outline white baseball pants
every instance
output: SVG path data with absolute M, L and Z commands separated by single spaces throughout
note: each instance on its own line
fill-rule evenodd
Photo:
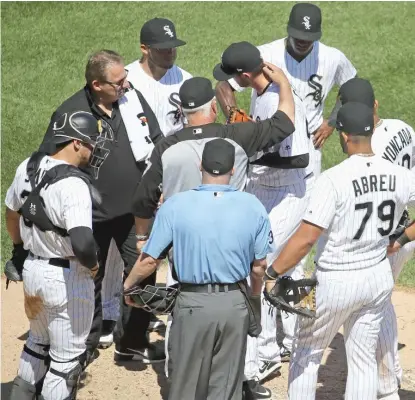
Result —
M 398 392 L 398 384 L 402 381 L 403 373 L 402 368 L 400 364 L 398 350 L 398 331 L 396 315 L 391 299 L 387 305 L 381 325 L 377 350 L 376 354 L 378 365 L 378 379 L 379 381 L 378 396 L 384 399 L 394 400 L 399 399 Z M 415 249 L 415 242 L 411 242 L 406 245 L 397 253 L 388 258 L 392 267 L 392 272 L 395 283 L 403 267 L 408 260 L 413 256 Z
M 80 363 L 75 359 L 85 352 L 86 348 L 85 342 L 91 327 L 94 310 L 94 283 L 89 271 L 74 260 L 70 262 L 70 268 L 63 268 L 50 265 L 47 260 L 38 260 L 29 256 L 24 263 L 23 276 L 23 285 L 25 297 L 25 311 L 30 323 L 29 335 L 25 345 L 32 352 L 45 357 L 49 354 L 51 358 L 50 368 L 63 373 L 68 373 Z M 20 360 L 18 374 L 25 381 L 35 384 L 46 374 L 43 386 L 42 395 L 45 400 L 59 400 L 67 399 L 72 390 L 67 384 L 65 379 L 47 371 L 48 367 L 45 361 L 23 351 Z
M 288 398 L 292 400 L 315 400 L 318 371 L 324 351 L 330 344 L 342 325 L 343 326 L 348 368 L 348 375 L 344 400 L 377 400 L 378 378 L 376 356 L 376 349 L 381 322 L 392 293 L 393 278 L 389 262 L 386 258 L 379 265 L 366 269 L 355 271 L 327 271 L 317 270 L 316 275 L 318 282 L 316 293 L 316 319 L 298 318 L 297 335 L 294 341 L 289 372 Z

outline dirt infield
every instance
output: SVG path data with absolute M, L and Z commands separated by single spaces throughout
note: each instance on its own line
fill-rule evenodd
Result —
M 82 386 L 78 393 L 78 400 L 148 399 L 167 399 L 168 387 L 163 371 L 163 364 L 145 365 L 138 362 L 125 362 L 121 364 L 114 364 L 113 355 L 114 346 L 100 352 L 100 356 L 89 368 L 82 382 Z M 22 290 L 22 285 L 13 284 L 5 291 L 5 282 L 2 278 L 2 303 L 1 394 L 1 399 L 7 399 L 14 378 L 17 370 L 20 353 L 27 335 L 28 322 L 24 314 Z M 415 400 L 415 292 L 398 288 L 393 292 L 393 300 L 398 318 L 400 351 L 401 362 L 404 369 L 404 380 L 400 395 L 402 400 Z M 326 400 L 341 400 L 344 392 L 347 369 L 344 350 L 342 333 L 339 332 L 324 357 L 324 362 L 320 369 L 317 399 Z M 280 399 L 285 398 L 288 372 L 288 365 L 284 364 L 279 374 L 272 377 L 264 384 L 274 392 L 274 399 Z M 152 341 L 159 341 L 162 345 L 163 336 L 152 334 Z

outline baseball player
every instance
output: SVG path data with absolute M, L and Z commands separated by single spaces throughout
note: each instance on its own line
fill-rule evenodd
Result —
M 414 130 L 403 121 L 396 119 L 381 119 L 378 114 L 378 104 L 372 86 L 369 81 L 359 78 L 354 78 L 342 85 L 339 91 L 339 98 L 342 104 L 352 101 L 358 102 L 373 108 L 375 129 L 372 138 L 371 143 L 374 153 L 395 164 L 413 171 L 415 163 L 415 137 Z M 392 302 L 389 302 L 382 321 L 377 350 L 377 356 L 379 372 L 379 396 L 386 398 L 396 393 L 402 379 L 402 368 L 399 361 L 398 348 L 398 335 L 396 315 Z M 397 252 L 389 256 L 389 260 L 392 267 L 392 271 L 395 283 L 401 271 L 406 262 L 411 258 L 415 250 L 415 242 L 409 242 Z
M 140 34 L 140 47 L 142 54 L 142 58 L 133 62 L 126 66 L 128 73 L 128 79 L 131 85 L 140 91 L 154 112 L 164 136 L 168 136 L 183 128 L 183 121 L 178 92 L 183 82 L 193 76 L 175 64 L 177 53 L 177 47 L 185 45 L 185 42 L 177 38 L 175 26 L 172 21 L 162 18 L 155 18 L 148 21 L 142 26 Z M 116 320 L 118 315 L 117 308 L 119 301 L 118 297 L 122 286 L 122 279 L 123 263 L 116 244 L 112 243 L 109 249 L 107 264 L 112 263 L 110 268 L 106 268 L 109 273 L 105 275 L 103 283 L 103 306 L 104 326 L 103 333 L 100 339 L 100 347 L 105 348 L 110 346 L 113 340 L 111 320 Z M 157 330 L 164 326 L 163 322 L 152 315 L 149 326 L 149 330 Z
M 321 173 L 321 148 L 326 140 L 333 133 L 339 102 L 334 108 L 328 120 L 323 120 L 324 103 L 330 91 L 334 85 L 341 85 L 356 75 L 356 70 L 351 63 L 341 51 L 335 48 L 327 46 L 320 42 L 321 34 L 321 10 L 315 5 L 308 3 L 298 3 L 292 9 L 290 15 L 287 29 L 288 37 L 265 44 L 258 47 L 264 60 L 281 68 L 285 73 L 297 95 L 304 101 L 307 113 L 308 127 L 312 141 L 312 150 L 315 154 L 310 155 L 314 165 L 314 173 L 316 177 Z M 239 91 L 243 90 L 233 79 L 228 82 L 220 82 L 217 87 L 217 98 L 223 111 L 227 115 L 227 106 L 236 105 L 235 101 L 234 90 Z
M 289 241 L 267 273 L 270 280 L 266 282 L 266 291 L 271 291 L 277 277 L 287 271 L 309 252 L 320 236 L 316 256 L 316 277 L 318 281 L 316 292 L 316 319 L 299 317 L 298 334 L 294 340 L 293 351 L 290 365 L 288 395 L 290 399 L 315 399 L 318 370 L 324 351 L 331 342 L 341 326 L 343 326 L 348 367 L 348 373 L 345 400 L 356 399 L 373 400 L 377 398 L 378 383 L 377 378 L 376 348 L 381 321 L 393 289 L 393 277 L 389 261 L 386 256 L 389 236 L 396 228 L 407 203 L 415 201 L 415 174 L 374 155 L 371 146 L 371 138 L 374 127 L 373 110 L 362 103 L 348 102 L 338 111 L 337 122 L 342 148 L 350 156 L 345 161 L 323 173 L 317 180 L 312 191 L 309 205 L 299 228 Z
M 168 136 L 183 128 L 183 118 L 180 105 L 179 90 L 183 82 L 193 76 L 189 73 L 176 65 L 175 62 L 177 55 L 177 47 L 185 45 L 185 42 L 177 38 L 175 26 L 173 22 L 167 19 L 161 18 L 155 18 L 148 21 L 142 26 L 140 34 L 140 47 L 142 54 L 142 58 L 133 62 L 126 66 L 129 82 L 141 92 L 154 112 L 164 135 Z
M 271 223 L 275 246 L 273 252 L 268 255 L 267 259 L 268 265 L 272 264 L 279 252 L 299 225 L 307 205 L 306 184 L 307 177 L 312 175 L 312 171 L 306 171 L 309 163 L 309 139 L 307 131 L 306 110 L 303 102 L 294 91 L 295 115 L 295 132 L 281 143 L 278 153 L 268 153 L 251 164 L 249 174 L 249 183 L 245 191 L 256 195 L 268 212 Z M 230 45 L 222 55 L 222 61 L 214 75 L 217 80 L 227 80 L 233 77 L 240 87 L 253 87 L 251 99 L 250 116 L 257 121 L 264 120 L 272 116 L 278 107 L 279 97 L 279 88 L 265 77 L 262 71 L 263 62 L 259 50 L 253 45 L 247 42 L 241 42 Z M 253 338 L 248 338 L 247 358 L 245 368 L 245 374 L 248 380 L 256 376 L 260 381 L 281 366 L 280 348 L 277 343 L 276 332 L 276 317 L 270 310 L 268 303 L 263 301 L 261 317 L 262 331 L 257 341 Z M 284 340 L 285 347 L 290 350 L 294 332 L 296 318 L 284 312 L 284 332 L 287 336 Z M 295 279 L 300 279 L 305 276 L 301 262 L 297 267 L 287 273 Z M 258 352 L 259 364 L 255 362 L 257 348 Z
M 50 156 L 37 152 L 20 164 L 13 181 L 6 195 L 6 220 L 8 232 L 14 244 L 23 243 L 29 254 L 24 264 L 23 279 L 25 311 L 30 323 L 29 335 L 21 355 L 18 374 L 14 381 L 10 399 L 15 400 L 33 399 L 40 395 L 45 400 L 75 399 L 79 377 L 87 360 L 85 342 L 91 326 L 94 309 L 94 286 L 93 277 L 98 271 L 96 248 L 92 231 L 92 206 L 99 207 L 98 197 L 90 182 L 91 178 L 75 167 L 91 166 L 97 177 L 100 167 L 109 153 L 104 144 L 113 137 L 111 129 L 104 123 L 96 119 L 91 113 L 76 111 L 63 114 L 54 124 L 52 141 L 56 146 L 55 152 Z

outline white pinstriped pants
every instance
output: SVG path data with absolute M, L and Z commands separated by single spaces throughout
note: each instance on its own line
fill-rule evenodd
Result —
M 26 346 L 31 350 L 46 357 L 48 353 L 44 346 L 50 346 L 49 353 L 51 360 L 50 367 L 60 372 L 66 373 L 70 371 L 78 364 L 77 360 L 71 361 L 82 354 L 86 349 L 85 341 L 90 331 L 94 310 L 94 285 L 93 280 L 88 270 L 75 261 L 70 261 L 70 268 L 65 268 L 49 265 L 47 260 L 37 260 L 29 256 L 24 263 L 23 276 L 23 286 L 25 294 L 25 310 L 30 322 L 30 328 Z M 57 400 L 66 399 L 71 392 L 63 378 L 49 372 L 46 373 L 47 367 L 44 361 L 33 356 L 23 351 L 20 360 L 18 374 L 25 381 L 35 384 L 46 374 L 42 394 L 45 400 Z
M 399 399 L 397 394 L 398 386 L 398 382 L 401 382 L 403 373 L 399 360 L 398 347 L 398 331 L 396 315 L 391 299 L 387 305 L 381 325 L 377 350 L 376 354 L 378 365 L 378 379 L 379 381 L 378 396 L 384 399 L 392 400 Z M 412 256 L 415 250 L 415 242 L 411 242 L 406 245 L 397 253 L 389 257 L 390 265 L 391 263 L 394 281 L 397 280 L 402 269 L 405 264 Z
M 316 312 L 317 318 L 315 320 L 299 317 L 296 336 L 294 340 L 289 372 L 288 398 L 292 400 L 315 400 L 318 371 L 324 351 L 330 344 L 342 325 L 343 326 L 348 368 L 348 375 L 344 400 L 377 400 L 378 378 L 376 356 L 376 349 L 381 322 L 392 293 L 393 285 L 393 277 L 389 262 L 386 258 L 378 265 L 367 269 L 351 271 L 315 271 L 318 282 L 316 293 Z
M 255 195 L 265 207 L 269 214 L 274 240 L 275 249 L 273 253 L 268 255 L 267 260 L 268 266 L 273 262 L 289 239 L 298 227 L 306 210 L 308 198 L 314 178 L 310 178 L 308 182 L 304 180 L 292 185 L 277 188 L 258 185 L 250 181 L 246 191 Z M 280 349 L 277 342 L 277 322 L 276 313 L 264 299 L 262 294 L 261 322 L 262 331 L 258 338 L 248 338 L 244 375 L 250 380 L 257 375 L 259 360 L 280 362 Z M 297 316 L 283 312 L 281 314 L 284 334 L 283 345 L 291 350 Z M 296 279 L 304 277 L 304 267 L 305 259 L 286 274 Z

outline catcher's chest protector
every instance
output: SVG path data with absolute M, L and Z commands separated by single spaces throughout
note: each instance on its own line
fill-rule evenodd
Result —
M 89 176 L 84 173 L 74 166 L 66 164 L 61 164 L 56 166 L 45 172 L 44 176 L 37 186 L 35 183 L 37 172 L 41 161 L 46 154 L 35 152 L 28 161 L 27 172 L 32 189 L 32 192 L 23 192 L 23 196 L 27 195 L 27 198 L 18 212 L 23 216 L 25 225 L 31 227 L 33 224 L 42 231 L 52 231 L 62 236 L 68 236 L 68 232 L 64 229 L 53 224 L 48 217 L 44 209 L 45 205 L 43 198 L 40 195 L 40 190 L 48 185 L 51 185 L 62 179 L 70 177 L 78 177 L 84 180 L 87 184 L 91 192 L 91 184 Z

